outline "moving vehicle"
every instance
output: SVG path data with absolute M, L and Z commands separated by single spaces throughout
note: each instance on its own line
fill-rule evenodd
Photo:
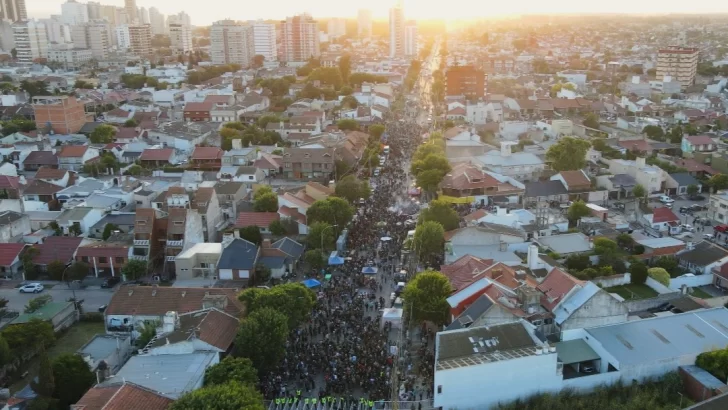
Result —
M 38 283 L 32 283 L 21 286 L 18 291 L 21 293 L 39 293 L 43 291 L 44 290 L 44 286 L 42 284 Z
M 383 153 L 386 155 L 389 155 L 390 151 L 390 147 L 387 145 L 385 145 L 383 149 Z
M 659 197 L 659 201 L 665 204 L 672 203 L 675 201 L 669 197 L 670 196 L 664 195 L 663 195 Z
M 690 225 L 688 224 L 685 224 L 681 225 L 682 230 L 688 232 L 694 232 L 694 228 Z
M 114 276 L 112 277 L 106 278 L 102 284 L 101 285 L 102 288 L 113 288 L 116 284 L 120 282 L 120 278 L 118 276 Z

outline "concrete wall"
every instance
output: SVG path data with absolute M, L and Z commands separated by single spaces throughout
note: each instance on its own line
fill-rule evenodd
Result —
M 658 282 L 649 276 L 644 284 L 656 291 L 659 295 L 672 293 L 675 291 L 671 289 Z
M 592 280 L 595 284 L 599 285 L 603 288 L 613 287 L 614 286 L 618 286 L 630 283 L 631 279 L 631 275 L 628 273 L 620 274 L 603 277 L 597 278 Z
M 684 285 L 691 287 L 703 286 L 712 284 L 714 279 L 713 275 L 707 274 L 698 275 L 691 277 L 684 277 L 672 278 L 670 282 L 669 289 L 674 290 L 679 290 Z
M 627 308 L 630 313 L 634 312 L 638 312 L 657 307 L 665 303 L 682 296 L 680 292 L 675 292 L 671 293 L 662 294 L 658 296 L 653 298 L 634 300 L 626 301 L 622 303 L 627 307 Z
M 601 290 L 588 301 L 573 313 L 561 326 L 562 330 L 599 326 L 625 322 L 627 321 L 628 309 L 624 304 L 603 290 Z

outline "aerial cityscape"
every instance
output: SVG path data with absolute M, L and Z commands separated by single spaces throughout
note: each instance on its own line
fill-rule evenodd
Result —
M 278 0 L 240 11 L 223 2 L 0 0 L 0 349 L 0 407 L 4 410 L 614 410 L 728 409 L 728 197 L 728 13 L 726 4 L 590 3 L 567 0 L 505 4 L 465 1 L 457 5 L 407 0 L 375 0 L 361 6 L 320 0 L 307 5 Z

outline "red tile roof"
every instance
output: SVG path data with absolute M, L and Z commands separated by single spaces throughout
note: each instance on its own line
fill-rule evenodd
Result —
M 139 132 L 137 131 L 135 127 L 120 127 L 117 132 L 115 136 L 115 139 L 119 140 L 120 139 L 131 139 L 136 138 L 139 136 Z
M 240 321 L 236 318 L 220 311 L 212 309 L 198 326 L 197 337 L 201 340 L 224 351 L 228 350 L 234 341 L 236 336 Z
M 306 225 L 307 221 L 306 216 L 295 209 L 296 208 L 292 208 L 285 206 L 279 206 L 279 213 L 285 217 L 290 218 L 298 223 Z
M 197 146 L 194 150 L 191 157 L 192 160 L 199 159 L 203 160 L 210 159 L 222 159 L 223 152 L 220 148 L 216 147 L 203 147 Z
M 465 108 L 461 107 L 457 107 L 447 112 L 447 115 L 466 115 L 466 111 Z
M 204 102 L 189 102 L 185 105 L 184 110 L 185 112 L 192 111 L 201 111 L 209 112 L 212 108 L 214 103 L 206 101 Z
M 58 166 L 58 161 L 57 156 L 50 151 L 31 151 L 28 155 L 23 162 L 23 164 L 34 165 L 49 165 Z
M 651 146 L 646 140 L 642 139 L 637 139 L 633 140 L 627 140 L 619 141 L 618 144 L 619 146 L 628 150 L 635 151 L 647 152 L 652 150 Z
M 90 389 L 84 395 L 75 405 L 71 405 L 71 410 L 125 410 L 129 409 L 142 410 L 166 410 L 174 401 L 145 388 L 129 382 L 120 385 L 110 386 L 97 386 Z
M 161 161 L 169 161 L 174 153 L 174 149 L 170 148 L 163 148 L 161 149 L 145 149 L 140 156 L 140 160 Z
M 129 117 L 130 112 L 124 110 L 119 108 L 116 108 L 106 113 L 107 116 L 124 117 Z
M 76 146 L 63 146 L 60 151 L 57 155 L 59 158 L 66 157 L 66 158 L 71 157 L 82 157 L 86 152 L 89 146 L 74 145 Z
M 680 221 L 679 217 L 675 215 L 672 210 L 666 207 L 659 207 L 653 209 L 653 223 L 659 223 Z
M 203 309 L 203 303 L 206 297 L 212 299 L 216 296 L 225 296 L 227 305 L 222 310 L 238 318 L 244 310 L 244 306 L 237 298 L 237 290 L 230 288 L 184 288 L 140 286 L 119 290 L 112 297 L 104 314 L 109 315 L 163 315 L 167 312 L 174 311 L 180 314 Z
M 463 219 L 467 224 L 467 222 L 476 221 L 488 215 L 488 212 L 483 209 L 479 209 L 463 217 Z
M 709 136 L 707 135 L 696 135 L 692 136 L 687 136 L 686 138 L 691 144 L 696 145 L 704 145 L 715 144 L 714 140 Z
M 78 237 L 70 237 L 53 236 L 45 238 L 43 244 L 37 244 L 32 247 L 38 250 L 38 254 L 34 256 L 33 261 L 35 264 L 46 265 L 53 261 L 57 260 L 66 263 L 72 260 L 76 251 L 83 239 Z
M 0 189 L 18 189 L 20 186 L 19 177 L 0 175 Z
M 56 169 L 47 167 L 43 166 L 45 167 L 40 167 L 34 177 L 35 179 L 46 180 L 58 180 L 63 178 L 67 174 L 68 170 Z
M 229 103 L 231 96 L 223 95 L 207 95 L 204 100 L 204 103 L 211 103 L 215 104 L 220 103 Z
M 100 246 L 94 243 L 87 245 L 78 247 L 76 253 L 76 257 L 93 257 L 97 258 L 102 257 L 117 258 L 115 257 L 127 258 L 129 253 L 129 246 L 120 245 L 116 246 Z M 121 268 L 119 265 L 117 268 Z
M 537 289 L 545 294 L 541 298 L 541 305 L 549 311 L 553 310 L 575 286 L 583 284 L 584 282 L 577 279 L 571 275 L 555 267 L 545 278 L 542 283 L 537 286 Z
M 236 228 L 240 228 L 253 225 L 262 228 L 267 228 L 270 224 L 272 222 L 280 219 L 279 213 L 274 212 L 240 212 L 236 220 L 235 225 Z
M 0 266 L 11 266 L 25 246 L 24 244 L 8 243 L 0 243 Z
M 569 188 L 579 187 L 585 185 L 591 185 L 591 180 L 585 175 L 583 171 L 579 170 L 575 170 L 571 171 L 563 171 L 559 173 L 567 184 Z
M 492 259 L 484 259 L 469 255 L 465 255 L 451 264 L 441 266 L 440 270 L 449 280 L 454 292 L 457 292 L 463 289 L 480 277 L 478 274 L 494 264 Z
M 50 195 L 54 194 L 65 188 L 40 180 L 34 180 L 28 184 L 23 192 L 24 195 Z
M 499 184 L 498 180 L 469 163 L 457 163 L 452 169 L 442 180 L 441 187 L 451 189 L 459 190 L 480 189 L 492 189 L 497 190 Z

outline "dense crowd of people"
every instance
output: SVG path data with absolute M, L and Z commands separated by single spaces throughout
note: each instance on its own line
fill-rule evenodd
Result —
M 394 121 L 387 124 L 384 143 L 390 146 L 390 152 L 377 177 L 372 178 L 372 196 L 361 205 L 348 229 L 346 262 L 333 271 L 332 277 L 317 289 L 317 301 L 309 322 L 294 332 L 288 342 L 285 358 L 276 372 L 263 380 L 261 388 L 267 398 L 283 400 L 294 398 L 323 402 L 336 400 L 354 403 L 390 400 L 393 394 L 392 383 L 392 372 L 399 359 L 404 366 L 402 381 L 404 392 L 397 386 L 396 393 L 403 399 L 423 398 L 424 389 L 417 390 L 416 377 L 411 373 L 411 360 L 408 353 L 401 356 L 395 347 L 398 330 L 392 331 L 392 323 L 381 321 L 380 309 L 391 306 L 390 294 L 396 290 L 401 260 L 401 246 L 409 229 L 407 221 L 420 207 L 408 194 L 409 183 L 408 160 L 421 140 L 424 130 L 414 123 Z

